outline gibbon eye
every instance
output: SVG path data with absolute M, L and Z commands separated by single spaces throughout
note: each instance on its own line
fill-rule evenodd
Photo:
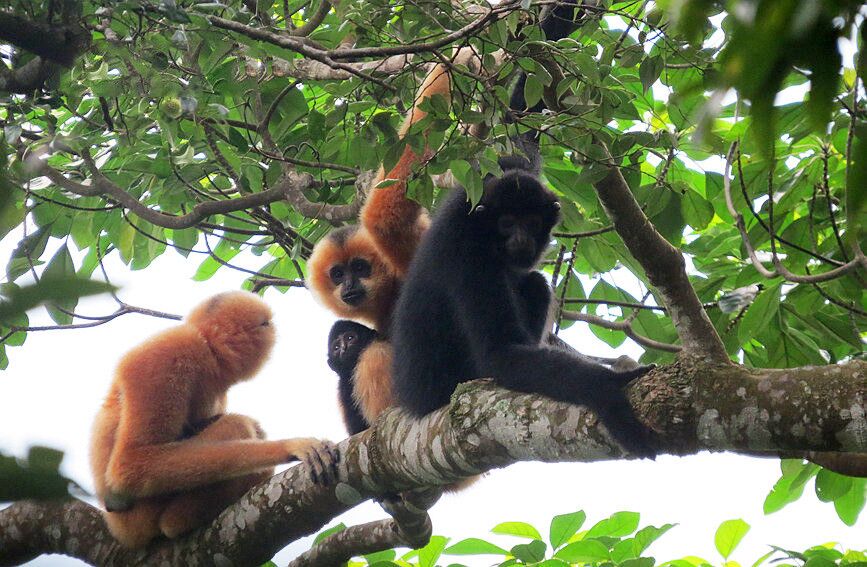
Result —
M 339 265 L 335 265 L 330 269 L 329 274 L 332 282 L 337 283 L 343 280 L 345 273 L 343 266 Z
M 486 209 L 485 205 L 479 205 L 475 208 L 474 212 L 481 213 L 485 211 Z
M 346 336 L 346 340 L 348 344 L 353 344 L 356 340 L 357 336 L 353 333 L 348 333 Z
M 551 205 L 553 209 L 558 210 L 562 209 L 561 208 L 561 203 L 558 201 L 554 201 Z
M 270 326 L 271 322 L 270 320 L 266 320 L 259 326 L 265 327 Z

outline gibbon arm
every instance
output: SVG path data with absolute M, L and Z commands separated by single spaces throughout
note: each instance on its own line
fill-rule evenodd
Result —
M 109 493 L 142 497 L 187 490 L 206 484 L 252 473 L 279 464 L 309 457 L 318 450 L 324 450 L 316 439 L 301 439 L 270 441 L 252 439 L 227 441 L 202 441 L 195 438 L 173 441 L 181 436 L 192 394 L 192 381 L 178 376 L 162 377 L 162 383 L 146 379 L 150 376 L 138 376 L 139 380 L 124 381 L 121 386 L 123 401 L 115 444 L 108 467 L 106 482 Z M 314 455 L 314 466 L 325 458 L 332 459 L 331 455 Z
M 429 219 L 420 204 L 406 197 L 407 181 L 416 165 L 429 157 L 430 150 L 426 148 L 423 155 L 418 154 L 407 144 L 400 158 L 391 171 L 380 170 L 373 182 L 373 189 L 360 213 L 361 225 L 370 233 L 377 247 L 401 278 L 405 273 L 422 235 L 429 225 Z M 402 139 L 412 126 L 427 116 L 427 112 L 418 107 L 421 102 L 436 95 L 442 95 L 450 102 L 451 80 L 448 69 L 442 64 L 436 64 L 426 77 L 419 90 L 413 107 L 400 128 L 399 134 Z M 385 179 L 397 180 L 386 187 L 375 187 Z

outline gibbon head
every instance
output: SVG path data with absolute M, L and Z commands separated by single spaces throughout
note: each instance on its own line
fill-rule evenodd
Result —
M 328 339 L 328 366 L 337 373 L 345 373 L 352 372 L 356 365 L 361 352 L 376 338 L 377 333 L 368 327 L 352 321 L 344 320 L 338 320 L 331 328 Z
M 521 271 L 533 269 L 550 242 L 552 229 L 558 221 L 560 205 L 555 194 L 546 188 L 537 177 L 522 169 L 506 169 L 501 177 L 491 176 L 485 180 L 483 196 L 473 212 L 472 217 L 481 241 L 491 243 L 493 253 L 511 268 Z
M 188 315 L 186 322 L 196 328 L 204 338 L 215 356 L 224 376 L 232 381 L 244 380 L 251 377 L 261 368 L 270 353 L 275 341 L 275 332 L 272 322 L 272 312 L 265 302 L 255 295 L 245 291 L 233 291 L 215 295 L 198 306 Z
M 379 324 L 393 302 L 398 286 L 396 277 L 383 261 L 370 236 L 363 228 L 352 226 L 332 231 L 317 244 L 308 262 L 308 283 L 315 296 L 328 308 L 340 317 L 361 320 L 374 325 Z

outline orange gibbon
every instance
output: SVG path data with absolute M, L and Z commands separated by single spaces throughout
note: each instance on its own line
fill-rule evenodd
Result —
M 352 396 L 365 421 L 371 424 L 383 410 L 392 404 L 391 385 L 391 345 L 386 339 L 391 315 L 404 277 L 413 254 L 429 224 L 427 212 L 416 202 L 406 197 L 406 185 L 414 167 L 430 157 L 430 149 L 419 155 L 407 143 L 396 165 L 388 171 L 382 167 L 373 181 L 373 188 L 360 214 L 361 224 L 336 229 L 318 242 L 309 260 L 309 285 L 315 296 L 338 316 L 365 323 L 377 331 L 378 336 L 361 352 L 355 365 Z M 451 80 L 448 68 L 442 64 L 435 64 L 419 88 L 415 102 L 399 131 L 399 136 L 404 137 L 412 126 L 428 115 L 418 106 L 425 100 L 438 95 L 450 100 Z M 458 53 L 454 62 L 466 64 L 475 53 L 467 48 Z M 391 184 L 378 187 L 384 180 L 394 180 Z
M 159 535 L 172 538 L 209 522 L 252 487 L 270 477 L 276 464 L 302 460 L 310 467 L 313 482 L 333 482 L 338 457 L 332 442 L 307 438 L 267 441 L 257 422 L 247 416 L 225 413 L 227 390 L 234 384 L 252 377 L 266 360 L 276 339 L 269 307 L 257 296 L 241 291 L 219 294 L 198 305 L 180 325 L 159 333 L 122 357 L 106 399 L 95 420 L 91 443 L 91 464 L 97 495 L 106 508 L 105 519 L 112 534 L 126 547 L 141 547 Z

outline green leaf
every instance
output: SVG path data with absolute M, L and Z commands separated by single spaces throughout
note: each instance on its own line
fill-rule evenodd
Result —
M 543 541 L 535 540 L 527 544 L 519 544 L 514 546 L 511 550 L 511 554 L 515 557 L 526 563 L 536 563 L 545 559 L 545 554 L 547 547 Z
M 449 555 L 482 555 L 486 554 L 501 555 L 508 555 L 508 551 L 496 545 L 481 539 L 475 538 L 467 538 L 445 549 L 443 553 Z
M 824 502 L 831 502 L 840 498 L 852 489 L 854 479 L 834 472 L 827 469 L 823 469 L 818 472 L 815 481 L 815 491 L 818 499 Z
M 8 285 L 3 288 L 2 294 L 6 299 L 0 302 L 0 321 L 8 321 L 20 316 L 26 311 L 46 302 L 68 302 L 72 299 L 111 291 L 116 289 L 115 287 L 103 282 L 81 279 L 74 276 L 62 276 L 58 277 L 43 277 L 39 283 L 22 287 Z
M 26 499 L 53 499 L 68 496 L 68 488 L 71 481 L 59 473 L 59 466 L 63 456 L 63 452 L 44 447 L 31 447 L 27 460 L 20 460 L 0 454 L 0 502 L 5 502 Z
M 326 132 L 326 119 L 325 115 L 315 109 L 310 111 L 307 118 L 308 134 L 312 142 L 319 142 L 324 140 Z
M 748 524 L 740 519 L 728 520 L 722 523 L 717 530 L 714 539 L 715 546 L 724 559 L 728 559 L 731 554 L 737 547 L 750 528 Z
M 656 56 L 657 57 L 646 57 L 641 63 L 639 69 L 639 77 L 645 94 L 648 90 L 659 78 L 664 68 L 664 62 L 660 57 Z
M 821 468 L 811 463 L 805 463 L 800 460 L 793 460 L 789 459 L 781 461 L 782 475 L 766 498 L 764 505 L 764 513 L 768 514 L 778 511 L 788 504 L 797 500 L 803 492 L 804 486 L 809 479 L 816 475 Z
M 532 539 L 541 540 L 542 538 L 537 529 L 528 523 L 520 522 L 504 522 L 495 526 L 491 531 L 496 534 L 507 535 Z
M 781 284 L 775 284 L 759 293 L 754 302 L 750 305 L 742 319 L 738 332 L 738 337 L 742 344 L 751 340 L 756 330 L 767 329 L 772 320 L 776 317 L 779 310 L 780 302 Z
M 424 547 L 418 550 L 419 567 L 435 567 L 438 560 L 446 546 L 448 539 L 441 536 L 432 536 L 429 543 Z
M 623 511 L 614 513 L 608 518 L 599 522 L 588 531 L 585 537 L 589 538 L 605 536 L 610 537 L 623 537 L 632 534 L 637 529 L 640 519 L 640 514 L 636 512 Z
M 675 526 L 675 524 L 665 524 L 661 527 L 647 526 L 638 531 L 634 538 L 636 554 L 640 554 L 649 547 L 652 543 L 658 539 L 664 534 Z
M 30 269 L 30 264 L 28 258 L 34 262 L 38 260 L 44 251 L 50 236 L 50 225 L 46 225 L 41 227 L 35 232 L 22 239 L 14 250 L 7 265 L 7 277 L 9 281 L 14 281 L 22 274 Z
M 590 539 L 585 539 L 567 545 L 555 553 L 554 557 L 563 560 L 574 563 L 593 563 L 607 561 L 609 558 L 608 548 L 598 540 Z
M 371 565 L 384 562 L 394 565 L 393 562 L 396 556 L 396 552 L 393 550 L 385 550 L 365 555 L 364 559 Z
M 74 278 L 76 277 L 74 264 L 70 253 L 66 244 L 63 244 L 55 253 L 43 272 L 43 278 L 49 281 L 57 281 L 67 278 Z M 47 310 L 52 319 L 59 324 L 68 324 L 72 322 L 72 315 L 68 314 L 74 311 L 77 304 L 78 296 L 69 296 L 61 298 L 46 305 Z
M 552 519 L 549 532 L 549 540 L 553 548 L 557 549 L 569 540 L 581 527 L 586 519 L 586 514 L 582 511 L 578 511 L 570 514 L 557 515 Z
M 321 531 L 314 539 L 313 546 L 317 545 L 319 543 L 323 540 L 332 535 L 340 532 L 346 529 L 345 524 L 341 523 L 336 524 L 338 525 L 333 526 Z
M 481 176 L 478 171 L 474 168 L 465 160 L 459 159 L 450 162 L 449 167 L 452 173 L 458 181 L 465 189 L 470 202 L 474 205 L 478 203 L 482 196 L 483 189 Z
M 856 523 L 861 512 L 864 508 L 867 497 L 867 479 L 863 478 L 853 478 L 850 490 L 845 494 L 834 501 L 834 506 L 838 516 L 846 525 L 852 526 Z
M 856 126 L 852 149 L 851 166 L 847 169 L 845 202 L 846 210 L 846 218 L 848 229 L 845 236 L 847 241 L 850 245 L 859 242 L 865 235 L 864 224 L 867 220 L 867 124 L 860 123 Z M 863 62 L 867 61 L 867 56 L 863 53 L 859 53 L 859 59 Z M 862 24 L 862 31 L 866 26 Z
M 524 85 L 524 95 L 527 108 L 531 108 L 541 100 L 544 89 L 544 86 L 535 75 L 528 75 Z
M 693 228 L 697 230 L 702 230 L 706 228 L 715 215 L 713 206 L 709 201 L 696 192 L 688 189 L 681 200 L 681 208 L 685 221 Z

